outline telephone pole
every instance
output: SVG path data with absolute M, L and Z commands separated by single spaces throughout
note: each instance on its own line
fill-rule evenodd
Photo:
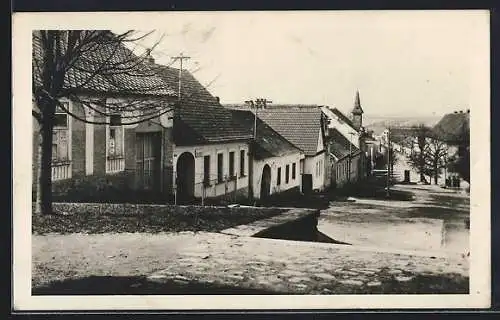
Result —
M 254 116 L 253 138 L 256 139 L 257 133 L 257 113 L 259 108 L 261 108 L 265 109 L 267 103 L 271 103 L 273 102 L 264 98 L 257 98 L 259 99 L 245 101 L 245 103 L 249 104 L 250 108 L 251 109 L 255 109 Z
M 182 75 L 183 65 L 183 61 L 186 60 L 190 59 L 190 57 L 182 55 L 184 54 L 182 53 L 179 54 L 181 55 L 172 57 L 173 61 L 180 60 L 179 76 L 178 83 L 178 99 L 180 102 L 181 98 L 181 93 L 182 79 L 181 81 Z

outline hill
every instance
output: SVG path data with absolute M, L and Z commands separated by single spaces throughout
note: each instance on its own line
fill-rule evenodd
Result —
M 439 116 L 377 116 L 365 115 L 363 121 L 365 127 L 369 130 L 373 130 L 374 134 L 379 135 L 389 126 L 394 127 L 407 127 L 422 124 L 432 127 L 442 118 Z

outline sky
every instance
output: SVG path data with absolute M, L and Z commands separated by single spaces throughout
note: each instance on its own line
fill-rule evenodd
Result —
M 356 89 L 360 92 L 361 104 L 366 114 L 396 116 L 413 115 L 417 116 L 440 115 L 460 109 L 472 109 L 479 82 L 489 86 L 489 61 L 489 27 L 489 15 L 483 11 L 362 11 L 256 12 L 159 13 L 151 25 L 156 31 L 140 43 L 139 51 L 161 39 L 153 54 L 157 63 L 179 67 L 179 62 L 172 63 L 172 57 L 181 54 L 192 57 L 183 64 L 214 95 L 220 97 L 222 103 L 242 103 L 248 99 L 265 98 L 275 103 L 332 105 L 348 113 L 353 106 Z

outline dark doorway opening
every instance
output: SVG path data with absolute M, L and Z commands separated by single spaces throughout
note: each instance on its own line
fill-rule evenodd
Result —
M 312 174 L 303 174 L 302 177 L 302 191 L 304 195 L 308 196 L 312 194 L 313 184 L 313 178 Z
M 271 189 L 271 168 L 266 164 L 263 169 L 261 182 L 260 199 L 262 200 L 266 200 L 269 198 Z
M 186 203 L 194 200 L 194 189 L 195 167 L 195 163 L 194 156 L 189 152 L 185 152 L 181 154 L 177 161 L 176 171 L 177 201 Z

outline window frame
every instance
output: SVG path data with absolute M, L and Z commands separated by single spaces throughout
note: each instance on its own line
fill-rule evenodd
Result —
M 217 155 L 217 182 L 219 183 L 223 183 L 224 181 L 224 153 L 222 152 L 218 152 Z
M 294 163 L 296 162 L 292 163 L 292 180 L 295 180 L 296 178 L 296 163 Z
M 235 161 L 236 152 L 234 151 L 229 151 L 228 158 L 228 176 L 229 180 L 232 180 L 236 178 Z
M 281 167 L 278 167 L 277 170 L 277 180 L 276 185 L 279 186 L 281 185 Z
M 125 128 L 121 121 L 122 114 L 114 114 L 106 117 L 106 158 L 111 160 L 116 159 L 125 159 Z M 116 152 L 116 137 L 117 128 L 121 128 L 121 149 L 119 153 Z M 110 150 L 111 134 L 112 130 L 114 132 L 115 146 L 114 145 L 115 150 L 114 154 L 110 154 Z M 111 125 L 111 116 L 120 116 L 120 125 Z
M 247 150 L 244 149 L 240 150 L 240 177 L 245 177 L 245 171 L 246 159 L 245 161 L 246 155 L 246 151 Z
M 211 158 L 210 155 L 204 155 L 203 160 L 203 173 L 204 171 L 203 182 L 204 186 L 207 187 L 211 185 L 210 178 L 210 171 L 211 167 L 210 162 Z M 207 160 L 208 158 L 208 162 Z
M 290 176 L 289 178 L 290 172 L 290 165 L 288 164 L 286 164 L 285 171 L 285 183 L 288 184 L 290 180 Z

